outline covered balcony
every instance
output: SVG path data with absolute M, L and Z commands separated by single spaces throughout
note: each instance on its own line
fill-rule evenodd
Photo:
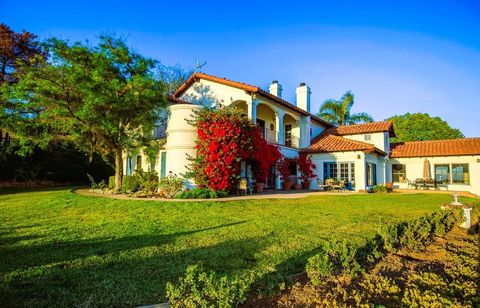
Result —
M 267 142 L 282 145 L 289 147 L 296 148 L 300 148 L 300 134 L 299 121 L 293 115 L 286 113 L 281 109 L 272 105 L 261 102 L 255 103 L 252 102 L 248 103 L 244 101 L 236 101 L 231 104 L 239 109 L 243 113 L 248 116 L 255 119 L 256 124 L 260 129 L 264 138 Z M 249 110 L 250 107 L 254 110 Z

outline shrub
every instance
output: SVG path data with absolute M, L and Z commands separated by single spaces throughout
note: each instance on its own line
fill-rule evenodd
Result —
M 362 271 L 362 267 L 366 266 L 373 263 L 384 255 L 385 252 L 391 252 L 401 248 L 409 250 L 418 251 L 424 249 L 432 240 L 434 235 L 449 231 L 461 219 L 461 214 L 459 210 L 451 211 L 438 211 L 426 216 L 407 222 L 383 227 L 375 237 L 370 239 L 361 247 L 356 247 L 351 244 L 344 242 L 325 244 L 320 247 L 320 252 L 307 260 L 306 271 L 313 285 L 321 285 L 329 276 L 343 274 L 353 276 Z
M 186 190 L 176 195 L 176 198 L 181 199 L 212 199 L 224 197 L 228 196 L 228 192 L 226 191 L 215 191 L 207 187 L 196 187 L 190 190 Z
M 344 274 L 351 276 L 353 276 L 361 270 L 361 266 L 357 261 L 357 248 L 346 242 L 331 243 L 333 244 L 326 243 L 320 247 L 320 252 L 308 259 L 306 267 L 306 272 L 312 283 L 317 286 L 321 285 L 327 278 L 333 275 Z
M 329 276 L 330 277 L 333 273 L 334 269 L 334 265 L 331 259 L 329 252 L 324 246 L 320 246 L 320 252 L 313 256 L 309 258 L 307 262 L 306 269 L 307 274 L 313 285 L 318 286 L 323 284 Z
M 108 181 L 108 185 L 109 189 L 115 189 L 115 176 L 110 176 Z
M 378 185 L 374 186 L 372 190 L 374 194 L 375 193 L 379 193 L 381 194 L 388 193 L 387 187 L 384 185 Z
M 88 176 L 91 185 L 91 189 L 97 190 L 96 189 L 102 190 L 107 188 L 107 186 L 104 180 L 99 181 L 101 182 L 96 183 L 94 179 L 91 175 L 87 173 L 87 178 Z
M 135 179 L 138 184 L 138 192 L 144 196 L 149 196 L 153 195 L 156 191 L 159 183 L 158 176 L 157 172 L 153 171 L 150 171 L 146 172 L 142 170 L 136 170 L 134 174 Z
M 159 180 L 158 186 L 162 195 L 167 198 L 174 198 L 177 194 L 181 192 L 184 187 L 184 179 L 181 178 L 171 172 L 167 176 Z
M 135 176 L 131 175 L 124 175 L 122 179 L 122 192 L 127 193 L 138 191 L 138 190 L 140 186 Z
M 246 300 L 249 288 L 253 280 L 253 275 L 249 275 L 245 277 L 238 277 L 228 278 L 224 276 L 221 277 L 214 272 L 205 272 L 202 267 L 195 265 L 187 268 L 185 276 L 180 278 L 178 285 L 168 282 L 166 288 L 167 296 L 172 306 L 177 307 L 234 307 Z

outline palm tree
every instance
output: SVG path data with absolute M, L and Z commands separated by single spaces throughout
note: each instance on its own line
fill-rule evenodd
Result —
M 362 112 L 358 113 L 351 114 L 350 111 L 354 103 L 354 95 L 348 90 L 342 97 L 339 101 L 333 99 L 329 99 L 324 102 L 320 108 L 319 112 L 317 116 L 333 124 L 338 125 L 346 125 L 369 122 L 373 122 L 373 118 L 367 113 Z

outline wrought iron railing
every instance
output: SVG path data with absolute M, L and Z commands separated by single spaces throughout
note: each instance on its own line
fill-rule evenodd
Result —
M 300 146 L 300 138 L 295 136 L 285 136 L 284 141 L 284 145 L 290 147 L 295 148 L 299 148 Z
M 278 143 L 278 133 L 279 132 L 264 128 L 260 128 L 260 130 L 264 139 L 268 142 L 271 143 Z

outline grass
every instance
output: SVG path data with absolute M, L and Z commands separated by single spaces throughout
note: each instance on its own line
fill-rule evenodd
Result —
M 176 202 L 166 203 L 81 196 L 72 193 L 67 189 L 52 189 L 37 191 L 0 191 L 0 297 L 3 306 L 83 306 L 90 305 L 127 306 L 151 304 L 165 301 L 165 286 L 167 281 L 176 281 L 184 272 L 188 265 L 200 262 L 207 268 L 230 276 L 253 270 L 260 276 L 254 288 L 267 288 L 277 278 L 303 271 L 307 258 L 315 253 L 320 242 L 341 239 L 359 243 L 374 235 L 378 227 L 386 223 L 416 218 L 438 208 L 438 204 L 451 201 L 449 195 L 436 194 L 315 196 L 302 199 L 251 200 L 226 202 Z

